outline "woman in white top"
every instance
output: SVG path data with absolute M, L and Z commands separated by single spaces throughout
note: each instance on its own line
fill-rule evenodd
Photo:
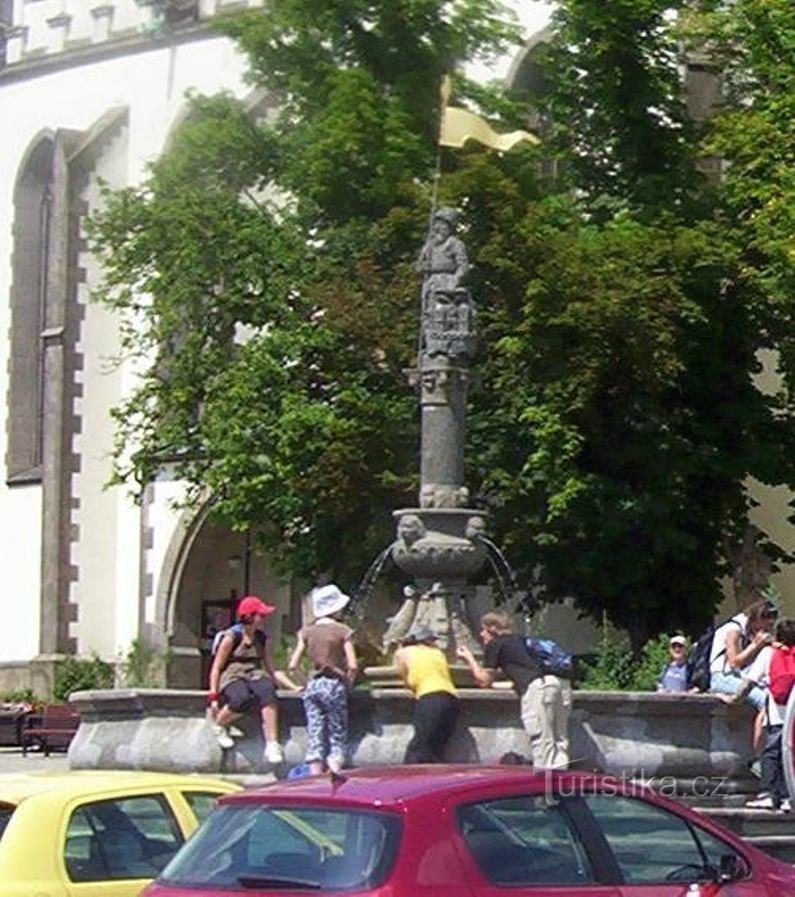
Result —
M 772 642 L 772 629 L 778 612 L 770 602 L 760 601 L 750 605 L 715 631 L 710 658 L 710 691 L 716 694 L 737 697 L 743 695 L 745 700 L 759 711 L 765 707 L 766 689 L 757 685 L 748 686 L 749 681 L 743 674 L 755 659 L 763 647 Z

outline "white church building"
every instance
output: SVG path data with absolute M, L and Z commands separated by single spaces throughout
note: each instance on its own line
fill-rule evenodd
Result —
M 109 411 L 132 386 L 132 371 L 114 362 L 120 351 L 116 319 L 88 297 L 102 274 L 88 252 L 82 221 L 98 204 L 100 180 L 116 188 L 142 180 L 148 162 L 158 157 L 184 112 L 187 88 L 210 94 L 225 89 L 245 99 L 242 56 L 208 24 L 214 16 L 260 4 L 247 0 L 0 0 L 0 168 L 5 173 L 0 189 L 0 396 L 5 397 L 5 425 L 0 431 L 6 473 L 0 482 L 0 619 L 0 691 L 32 686 L 39 695 L 48 692 L 53 662 L 62 655 L 99 656 L 112 662 L 123 657 L 137 637 L 171 651 L 170 680 L 183 686 L 200 686 L 208 634 L 229 615 L 234 597 L 254 589 L 278 605 L 277 632 L 300 612 L 300 599 L 270 574 L 266 560 L 250 551 L 243 537 L 204 523 L 202 513 L 175 512 L 171 504 L 180 487 L 167 479 L 151 484 L 139 505 L 121 488 L 108 488 L 113 426 Z
M 252 551 L 245 538 L 207 523 L 199 507 L 191 513 L 173 509 L 180 485 L 166 477 L 149 485 L 139 504 L 121 487 L 108 488 L 113 438 L 111 410 L 133 387 L 134 371 L 116 361 L 120 351 L 117 322 L 108 310 L 88 300 L 102 274 L 87 248 L 83 222 L 100 201 L 100 181 L 116 188 L 137 183 L 145 176 L 147 163 L 159 156 L 184 113 L 187 88 L 210 94 L 222 89 L 246 99 L 243 58 L 209 24 L 215 16 L 259 5 L 261 0 L 0 0 L 0 333 L 0 388 L 6 425 L 0 428 L 0 455 L 6 467 L 0 485 L 0 692 L 29 686 L 42 695 L 49 693 L 54 662 L 65 655 L 98 656 L 111 662 L 123 658 L 136 638 L 170 652 L 169 685 L 192 688 L 203 685 L 210 636 L 229 616 L 235 598 L 251 590 L 276 603 L 275 632 L 293 632 L 302 612 L 298 589 L 277 580 L 266 559 Z M 795 600 L 795 582 L 788 571 L 779 582 L 786 601 Z M 769 495 L 777 520 L 786 495 Z M 544 6 L 521 0 L 521 8 Z

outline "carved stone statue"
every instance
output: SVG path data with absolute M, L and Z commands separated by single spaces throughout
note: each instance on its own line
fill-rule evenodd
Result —
M 456 210 L 441 207 L 434 215 L 430 235 L 421 253 L 417 268 L 424 274 L 422 293 L 422 345 L 428 356 L 443 355 L 453 356 L 474 354 L 475 332 L 474 307 L 469 292 L 461 285 L 470 268 L 465 244 L 454 234 L 457 217 Z

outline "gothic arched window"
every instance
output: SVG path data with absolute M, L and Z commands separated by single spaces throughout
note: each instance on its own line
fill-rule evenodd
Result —
M 35 143 L 22 165 L 14 192 L 14 212 L 11 305 L 11 320 L 7 424 L 8 436 L 6 465 L 8 482 L 38 481 L 41 477 L 44 359 L 42 332 L 44 327 L 52 230 L 52 185 L 54 142 L 51 137 L 43 137 Z

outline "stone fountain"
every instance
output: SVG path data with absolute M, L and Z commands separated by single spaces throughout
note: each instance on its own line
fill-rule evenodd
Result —
M 413 625 L 427 625 L 437 636 L 440 644 L 451 656 L 456 644 L 474 645 L 470 579 L 481 570 L 487 559 L 489 542 L 486 538 L 487 513 L 470 506 L 469 492 L 464 481 L 464 453 L 467 393 L 470 379 L 470 365 L 476 350 L 476 316 L 471 294 L 464 284 L 469 268 L 466 246 L 455 234 L 457 215 L 454 209 L 440 208 L 433 213 L 429 235 L 417 264 L 423 275 L 419 348 L 416 368 L 408 371 L 409 382 L 418 389 L 421 418 L 420 483 L 418 506 L 395 510 L 396 538 L 389 551 L 392 561 L 416 583 L 404 591 L 405 602 L 392 620 L 384 636 L 385 648 L 398 643 Z
M 371 583 L 389 558 L 415 582 L 384 635 L 384 645 L 396 644 L 414 623 L 430 626 L 451 657 L 456 644 L 473 643 L 472 580 L 489 561 L 505 599 L 511 582 L 495 543 L 486 536 L 487 514 L 471 506 L 464 479 L 465 406 L 476 336 L 474 305 L 464 282 L 469 267 L 465 246 L 455 235 L 455 212 L 442 208 L 434 214 L 431 233 L 419 261 L 423 272 L 421 331 L 417 368 L 408 374 L 419 390 L 421 415 L 421 482 L 417 506 L 395 510 L 396 540 L 378 556 L 365 580 Z M 571 723 L 571 750 L 580 767 L 631 776 L 742 776 L 751 728 L 746 708 L 728 706 L 711 695 L 677 695 L 576 692 Z M 205 691 L 128 689 L 74 693 L 70 699 L 81 713 L 81 725 L 68 753 L 72 768 L 180 770 L 245 775 L 263 770 L 261 734 L 254 716 L 240 722 L 246 733 L 230 751 L 222 752 L 206 718 Z M 350 699 L 350 761 L 355 765 L 400 764 L 411 732 L 412 694 L 395 686 L 393 668 L 370 668 L 371 689 L 356 689 Z M 506 690 L 458 689 L 463 705 L 458 727 L 448 748 L 448 759 L 471 762 L 492 761 L 507 751 L 526 752 L 526 737 L 518 716 L 515 696 Z M 280 693 L 280 728 L 289 766 L 305 757 L 306 735 L 300 696 Z

